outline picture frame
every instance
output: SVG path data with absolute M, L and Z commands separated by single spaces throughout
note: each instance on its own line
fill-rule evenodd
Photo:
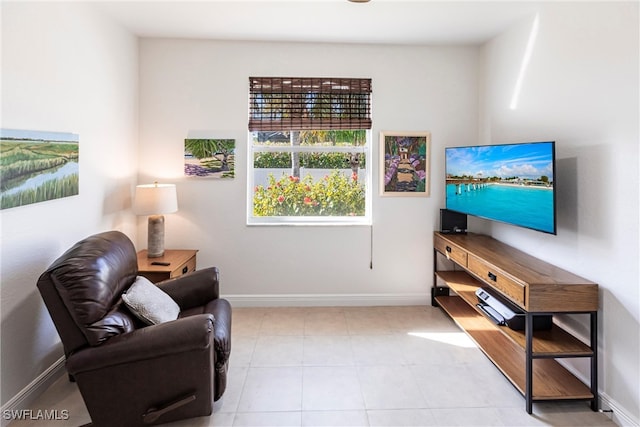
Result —
M 4 167 L 0 170 L 0 180 L 3 184 L 0 193 L 0 209 L 6 209 L 79 195 L 79 134 L 66 132 L 14 129 L 1 128 L 0 133 L 0 158 Z
M 431 160 L 430 156 L 431 134 L 427 131 L 380 131 L 380 196 L 407 197 L 428 197 L 430 193 L 430 166 Z
M 236 140 L 233 138 L 213 138 L 189 137 L 184 140 L 184 175 L 190 178 L 213 179 L 226 180 L 235 178 L 235 160 Z

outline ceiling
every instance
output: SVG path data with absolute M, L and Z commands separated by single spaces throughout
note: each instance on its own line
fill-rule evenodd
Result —
M 367 3 L 352 3 L 346 0 L 291 0 L 287 1 L 249 0 L 168 1 L 160 0 L 123 1 L 119 0 L 92 3 L 103 13 L 109 15 L 133 33 L 142 37 L 195 38 L 227 40 L 350 43 L 400 44 L 482 44 L 518 21 L 534 15 L 538 3 L 526 1 L 486 1 L 372 0 Z

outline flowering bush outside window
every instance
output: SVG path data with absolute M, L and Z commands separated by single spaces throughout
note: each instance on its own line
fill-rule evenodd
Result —
M 359 183 L 357 173 L 353 173 L 351 177 L 347 177 L 339 172 L 334 170 L 330 175 L 326 175 L 320 180 L 315 181 L 310 174 L 301 179 L 293 176 L 283 176 L 277 181 L 273 175 L 269 176 L 269 186 L 257 185 L 254 191 L 254 216 L 365 216 L 365 187 Z
M 268 133 L 254 132 L 250 134 L 249 182 L 250 186 L 248 224 L 340 224 L 369 224 L 370 185 L 371 177 L 367 167 L 369 154 L 368 130 L 353 131 L 309 131 Z

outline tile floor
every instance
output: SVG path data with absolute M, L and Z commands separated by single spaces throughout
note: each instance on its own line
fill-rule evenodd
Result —
M 534 403 L 534 415 L 526 414 L 524 399 L 475 346 L 440 309 L 421 306 L 394 307 L 235 308 L 233 315 L 232 349 L 228 387 L 222 399 L 216 402 L 213 415 L 167 424 L 171 427 L 238 426 L 598 426 L 615 426 L 604 414 L 592 412 L 586 402 Z M 33 409 L 67 409 L 70 416 L 67 421 L 47 422 L 47 427 L 79 426 L 91 421 L 76 386 L 62 377 L 34 403 Z M 13 421 L 9 427 L 44 426 L 42 421 Z

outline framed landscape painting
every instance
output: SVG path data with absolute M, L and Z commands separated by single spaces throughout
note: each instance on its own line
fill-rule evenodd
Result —
M 186 138 L 184 148 L 184 156 L 185 162 L 184 167 L 185 175 L 189 177 L 202 178 L 233 179 L 235 175 L 235 139 L 220 139 Z
M 381 178 L 380 185 L 381 196 L 429 197 L 430 179 L 429 165 L 430 161 L 430 132 L 396 132 L 382 131 L 380 135 L 380 174 Z
M 71 133 L 5 129 L 0 129 L 0 209 L 6 209 L 61 198 L 72 196 L 79 194 L 79 135 Z

